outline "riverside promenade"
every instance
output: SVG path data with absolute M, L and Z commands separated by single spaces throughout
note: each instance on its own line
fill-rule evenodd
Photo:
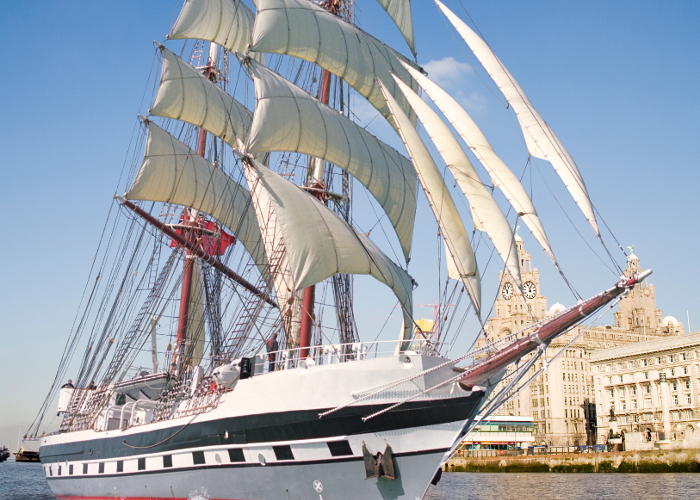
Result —
M 700 472 L 700 450 L 682 450 L 666 451 L 656 450 L 654 451 L 606 452 L 598 453 L 576 453 L 549 455 L 496 456 L 490 457 L 453 457 L 444 465 L 443 472 L 514 472 L 518 473 L 535 472 L 582 472 L 591 473 L 595 472 L 608 473 L 620 472 L 629 473 L 696 472 Z

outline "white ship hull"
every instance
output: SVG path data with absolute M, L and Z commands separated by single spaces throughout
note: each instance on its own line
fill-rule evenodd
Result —
M 422 499 L 437 470 L 447 458 L 488 391 L 466 392 L 452 383 L 424 394 L 392 411 L 363 422 L 362 418 L 454 376 L 450 367 L 441 368 L 319 419 L 318 413 L 358 400 L 356 394 L 442 364 L 446 359 L 418 354 L 284 370 L 240 381 L 231 392 L 224 395 L 218 407 L 206 413 L 102 432 L 88 430 L 42 437 L 42 461 L 48 483 L 58 498 L 102 499 L 107 498 L 151 499 L 170 498 L 247 499 Z M 397 479 L 366 478 L 363 454 L 363 444 L 373 455 L 391 446 Z

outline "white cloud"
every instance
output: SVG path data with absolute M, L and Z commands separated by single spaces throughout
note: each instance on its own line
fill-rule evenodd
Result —
M 464 107 L 467 111 L 477 114 L 483 113 L 486 109 L 486 105 L 487 101 L 485 97 L 474 90 L 477 81 L 474 70 L 468 63 L 458 61 L 452 57 L 448 57 L 438 60 L 432 60 L 422 66 L 428 73 L 429 78 L 444 89 Z
M 428 72 L 429 78 L 442 87 L 447 89 L 466 80 L 473 74 L 473 70 L 469 64 L 458 61 L 451 56 L 438 60 L 432 60 L 422 66 Z

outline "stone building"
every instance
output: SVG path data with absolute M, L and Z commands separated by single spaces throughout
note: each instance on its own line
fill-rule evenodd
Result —
M 536 443 L 557 446 L 595 444 L 597 419 L 593 375 L 590 369 L 589 358 L 594 351 L 672 335 L 684 334 L 683 325 L 671 318 L 663 318 L 656 304 L 654 287 L 645 281 L 636 286 L 619 304 L 619 309 L 614 315 L 615 325 L 596 326 L 589 329 L 567 347 L 585 328 L 578 326 L 555 340 L 547 347 L 546 358 L 551 361 L 559 351 L 565 350 L 555 361 L 548 362 L 548 370 L 504 405 L 498 413 L 503 415 L 532 416 Z M 508 273 L 499 275 L 500 291 L 494 307 L 494 316 L 488 320 L 486 330 L 489 340 L 497 340 L 515 333 L 524 336 L 527 332 L 517 333 L 539 320 L 555 316 L 566 309 L 559 302 L 548 308 L 547 299 L 542 293 L 538 270 L 532 267 L 531 256 L 525 249 L 521 237 L 516 237 L 523 287 L 522 294 Z M 641 270 L 638 258 L 632 253 L 625 274 L 631 276 Z M 533 374 L 543 365 L 540 359 L 532 369 Z M 501 386 L 511 380 L 507 374 Z
M 688 441 L 692 442 L 690 446 L 697 447 L 700 435 L 700 333 L 662 338 L 593 352 L 589 360 L 593 375 L 598 417 L 598 441 L 603 444 L 611 433 L 623 436 L 626 449 L 652 449 L 655 444 L 660 447 L 688 447 Z

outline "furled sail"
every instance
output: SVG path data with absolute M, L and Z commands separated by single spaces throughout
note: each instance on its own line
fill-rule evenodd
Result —
M 382 142 L 347 118 L 265 67 L 251 60 L 249 70 L 254 79 L 257 99 L 257 104 L 246 149 L 249 154 L 273 151 L 293 151 L 325 159 L 350 173 L 370 191 L 385 211 L 398 236 L 405 258 L 409 257 L 416 207 L 416 175 L 410 161 L 394 149 Z
M 253 171 L 268 194 L 285 244 L 287 257 L 295 289 L 299 290 L 319 282 L 335 274 L 368 274 L 391 288 L 408 314 L 412 313 L 412 299 L 413 281 L 409 274 L 391 260 L 363 234 L 355 230 L 317 199 L 262 165 L 248 158 L 246 165 Z M 404 329 L 411 331 L 414 324 L 410 320 Z
M 415 82 L 399 62 L 401 60 L 411 64 L 407 59 L 375 38 L 306 0 L 258 0 L 256 21 L 250 51 L 286 54 L 303 59 L 318 65 L 343 79 L 370 102 L 381 114 L 391 121 L 390 115 L 375 79 L 380 79 L 415 124 L 415 115 L 403 96 L 397 89 L 391 74 L 393 73 L 417 90 Z
M 427 77 L 410 67 L 406 66 L 408 70 L 452 125 L 490 175 L 493 185 L 499 188 L 527 226 L 547 254 L 556 265 L 556 260 L 541 222 L 535 208 L 520 181 L 494 151 L 484 134 L 470 116 L 459 104 L 455 99 Z
M 438 6 L 455 27 L 474 54 L 492 78 L 516 113 L 522 129 L 530 155 L 547 160 L 551 163 L 593 229 L 599 236 L 599 231 L 597 223 L 584 181 L 573 159 L 561 143 L 555 134 L 535 109 L 517 82 L 483 40 L 460 19 L 438 0 L 435 0 Z
M 416 112 L 419 118 L 469 202 L 476 226 L 487 233 L 518 287 L 522 289 L 517 250 L 513 231 L 498 205 L 481 181 L 464 151 L 445 123 L 418 94 L 397 79 L 397 83 Z
M 395 23 L 404 37 L 409 47 L 414 55 L 416 54 L 413 27 L 411 9 L 411 0 L 376 0 L 389 15 Z
M 208 214 L 220 222 L 230 230 L 246 248 L 261 271 L 265 269 L 267 261 L 261 239 L 261 234 L 252 205 L 249 192 L 224 173 L 174 137 L 152 122 L 148 121 L 148 135 L 144 160 L 133 184 L 125 196 L 126 199 L 157 201 L 190 207 Z
M 190 295 L 190 300 L 188 313 L 185 350 L 187 358 L 191 360 L 191 366 L 196 366 L 200 364 L 204 353 L 205 341 L 205 311 L 204 296 L 201 271 L 198 262 L 195 261 L 193 267 Z
M 446 249 L 448 274 L 450 278 L 461 280 L 467 290 L 477 315 L 480 316 L 481 289 L 479 272 L 475 256 L 464 225 L 445 182 L 430 154 L 406 115 L 401 110 L 396 102 L 389 92 L 384 92 L 385 99 L 397 125 L 397 129 L 405 145 L 432 210 L 442 233 Z
M 176 23 L 168 36 L 171 39 L 198 39 L 213 42 L 234 53 L 238 52 L 245 53 L 251 38 L 255 17 L 251 9 L 239 0 L 186 0 Z M 264 63 L 264 54 L 254 56 Z
M 219 87 L 208 80 L 198 71 L 161 45 L 163 56 L 163 64 L 160 84 L 153 106 L 150 110 L 151 115 L 177 119 L 202 128 L 222 139 L 234 149 L 239 149 L 247 140 L 253 113 Z

